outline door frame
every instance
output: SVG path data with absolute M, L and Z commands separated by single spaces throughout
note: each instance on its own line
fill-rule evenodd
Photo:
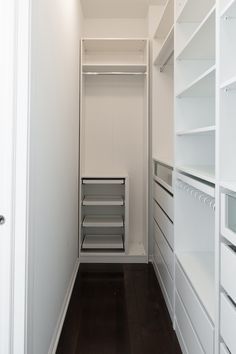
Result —
M 0 59 L 0 71 L 1 75 L 0 88 L 2 99 L 0 110 L 2 130 L 0 145 L 2 149 L 0 159 L 3 173 L 0 177 L 2 192 L 2 202 L 0 206 L 0 214 L 5 215 L 6 223 L 0 227 L 1 246 L 5 246 L 0 251 L 2 272 L 0 276 L 2 293 L 0 304 L 2 322 L 0 326 L 0 354 L 27 354 L 27 291 L 28 253 L 28 176 L 30 116 L 30 62 L 31 0 L 1 0 L 0 5 L 0 32 L 2 55 Z

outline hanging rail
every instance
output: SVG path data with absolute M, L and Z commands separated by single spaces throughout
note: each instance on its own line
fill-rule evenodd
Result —
M 215 198 L 214 198 L 203 192 L 193 187 L 188 184 L 177 179 L 176 184 L 176 185 L 178 188 L 183 190 L 188 193 L 192 196 L 208 206 L 213 210 L 215 211 Z
M 99 75 L 145 75 L 148 73 L 146 72 L 83 72 L 84 75 L 96 75 L 94 76 Z
M 160 68 L 160 72 L 163 72 L 165 68 L 169 62 L 171 58 L 172 58 L 174 54 L 174 50 L 172 50 L 170 54 L 166 60 L 162 65 Z

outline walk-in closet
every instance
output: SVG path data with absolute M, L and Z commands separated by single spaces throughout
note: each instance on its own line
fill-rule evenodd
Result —
M 0 110 L 3 121 L 0 138 L 2 155 L 0 218 L 0 285 L 0 354 L 181 354 L 236 354 L 236 162 L 234 157 L 236 147 L 236 0 L 9 0 L 5 7 L 0 4 L 0 13 L 3 38 L 3 54 L 1 79 L 2 105 L 6 108 Z

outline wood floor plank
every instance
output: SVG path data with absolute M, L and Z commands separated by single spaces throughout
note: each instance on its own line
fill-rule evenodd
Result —
M 57 350 L 57 354 L 181 354 L 181 352 L 161 291 L 156 278 L 152 264 L 125 265 L 115 264 L 84 264 L 80 267 Z

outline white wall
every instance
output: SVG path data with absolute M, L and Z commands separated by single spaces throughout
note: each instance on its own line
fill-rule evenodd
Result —
M 81 28 L 82 15 L 78 0 L 32 0 L 31 93 L 30 139 L 29 204 L 29 300 L 28 327 L 28 354 L 47 354 L 54 338 L 67 290 L 77 261 L 78 251 L 78 164 L 79 98 L 79 40 Z
M 148 28 L 147 19 L 143 18 L 137 19 L 110 19 L 106 18 L 102 19 L 86 18 L 84 21 L 84 25 L 83 36 L 93 38 L 128 38 L 126 37 L 135 38 L 142 38 L 148 36 Z

